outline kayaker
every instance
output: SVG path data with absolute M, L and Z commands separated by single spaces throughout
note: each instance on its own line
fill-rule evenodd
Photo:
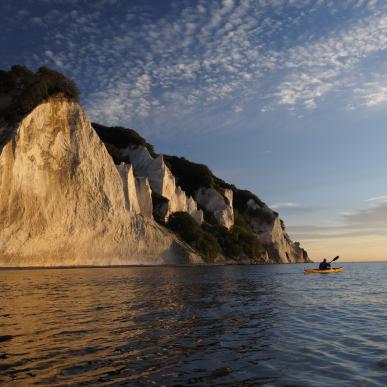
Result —
M 331 266 L 329 262 L 324 258 L 322 262 L 319 265 L 319 270 L 327 270 L 331 269 Z

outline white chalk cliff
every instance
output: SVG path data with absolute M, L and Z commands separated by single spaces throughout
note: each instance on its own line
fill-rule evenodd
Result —
M 256 203 L 251 198 L 247 203 L 247 210 L 244 215 L 248 223 L 258 237 L 268 254 L 268 263 L 289 263 L 306 262 L 310 261 L 305 250 L 301 248 L 299 244 L 292 242 L 289 236 L 286 232 L 285 227 L 278 214 L 272 211 L 268 206 Z M 259 210 L 265 214 L 264 219 L 253 212 Z
M 123 156 L 128 156 L 134 169 L 135 175 L 139 177 L 144 177 L 148 179 L 152 190 L 167 200 L 163 209 L 162 209 L 164 221 L 167 221 L 170 215 L 176 212 L 188 212 L 200 225 L 203 221 L 203 212 L 197 208 L 197 204 L 194 199 L 186 194 L 176 183 L 176 179 L 168 167 L 165 163 L 162 154 L 153 159 L 146 147 L 139 146 L 137 147 L 128 147 L 120 151 Z
M 105 147 L 91 126 L 83 110 L 77 103 L 59 99 L 53 99 L 38 106 L 20 122 L 13 135 L 0 150 L 0 264 L 14 266 L 151 264 L 201 262 L 200 258 L 185 244 L 180 241 L 171 233 L 151 220 L 151 194 L 147 179 L 135 179 L 131 165 L 123 165 L 116 167 Z M 170 197 L 176 192 L 172 177 L 166 172 L 159 185 L 159 192 Z M 187 199 L 185 203 L 186 207 L 194 210 L 195 205 Z M 157 179 L 149 177 L 149 184 L 154 186 Z M 154 162 L 162 164 L 162 158 Z
M 138 214 L 141 212 L 138 198 L 137 197 L 136 181 L 133 173 L 133 169 L 131 165 L 122 163 L 116 167 L 118 171 L 122 180 L 123 187 L 126 207 L 131 213 Z
M 152 193 L 150 185 L 148 179 L 144 177 L 136 177 L 136 186 L 137 198 L 140 208 L 140 213 L 144 216 L 149 218 L 153 218 L 153 212 Z
M 233 192 L 229 189 L 225 189 L 222 196 L 218 191 L 213 188 L 201 188 L 195 193 L 195 198 L 198 204 L 213 214 L 219 225 L 223 226 L 230 230 L 234 223 L 233 200 Z
M 16 65 L 8 71 L 0 71 L 0 266 L 42 266 L 212 263 L 284 263 L 309 261 L 307 254 L 298 243 L 292 242 L 279 215 L 268 207 L 253 193 L 238 188 L 215 176 L 207 166 L 173 155 L 157 155 L 152 145 L 135 130 L 121 127 L 109 127 L 89 121 L 79 103 L 79 92 L 75 83 L 59 73 L 44 67 L 34 73 L 24 66 Z
M 195 193 L 194 199 L 186 194 L 176 183 L 176 179 L 166 164 L 162 155 L 153 158 L 145 146 L 130 146 L 120 150 L 122 158 L 129 157 L 135 175 L 140 176 L 144 179 L 148 179 L 152 190 L 168 200 L 160 204 L 164 222 L 172 213 L 180 211 L 190 213 L 200 225 L 203 221 L 203 211 L 197 208 L 202 208 L 213 214 L 219 225 L 231 230 L 234 224 L 233 190 L 200 187 Z M 265 205 L 251 199 L 246 202 L 247 210 L 242 214 L 266 251 L 261 257 L 262 262 L 271 263 L 284 263 L 305 262 L 309 261 L 306 251 L 297 243 L 292 242 L 285 229 L 283 223 L 277 214 Z M 129 172 L 129 180 L 132 179 L 131 168 L 125 164 L 121 164 L 118 168 L 126 168 L 125 177 Z

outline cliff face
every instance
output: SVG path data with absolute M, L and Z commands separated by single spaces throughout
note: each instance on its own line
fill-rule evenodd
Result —
M 234 190 L 238 193 L 243 192 L 213 176 L 214 181 L 221 182 L 210 187 L 197 186 L 194 190 L 194 199 L 187 194 L 176 182 L 177 178 L 165 164 L 163 156 L 152 157 L 146 146 L 135 146 L 127 146 L 118 150 L 119 158 L 129 160 L 133 167 L 135 175 L 149 180 L 152 190 L 165 199 L 161 204 L 153 203 L 153 205 L 161 207 L 162 221 L 166 222 L 172 213 L 179 212 L 187 212 L 200 224 L 204 221 L 202 209 L 212 214 L 218 226 L 231 231 L 234 225 Z M 239 198 L 237 208 L 256 238 L 260 241 L 264 251 L 258 259 L 265 263 L 285 263 L 310 262 L 307 253 L 298 243 L 292 242 L 279 215 L 257 199 L 252 199 L 256 196 L 249 192 L 246 197 Z M 193 178 L 188 174 L 192 171 L 186 170 L 184 179 L 189 181 Z M 190 163 L 186 159 L 183 163 Z M 232 234 L 227 237 L 232 238 Z
M 197 204 L 194 199 L 186 194 L 176 183 L 175 177 L 165 163 L 162 154 L 153 159 L 146 147 L 134 147 L 130 146 L 121 150 L 121 157 L 125 158 L 128 157 L 134 169 L 136 176 L 148 178 L 152 191 L 159 195 L 166 200 L 159 210 L 164 221 L 167 221 L 170 215 L 176 212 L 187 212 L 200 224 L 203 220 L 203 214 L 201 210 L 198 210 Z
M 120 127 L 111 128 L 89 122 L 78 102 L 79 93 L 75 84 L 61 74 L 46 68 L 41 68 L 35 73 L 22 66 L 13 66 L 9 72 L 0 71 L 0 265 L 23 266 L 149 264 L 218 262 L 249 263 L 284 263 L 309 261 L 307 254 L 298 244 L 291 241 L 279 216 L 250 192 L 242 190 L 215 177 L 206 165 L 194 163 L 181 157 L 156 154 L 153 147 L 134 130 Z
M 65 265 L 154 264 L 200 262 L 200 258 L 185 244 L 179 241 L 174 235 L 158 225 L 149 216 L 151 201 L 148 181 L 144 179 L 136 180 L 130 167 L 116 167 L 105 147 L 91 126 L 81 107 L 77 103 L 59 99 L 54 99 L 38 106 L 22 120 L 0 151 L 0 264 L 13 266 L 32 265 L 38 266 Z
M 213 214 L 219 225 L 224 227 L 229 230 L 234 224 L 233 197 L 233 192 L 228 189 L 224 190 L 223 195 L 213 188 L 207 188 L 201 187 L 196 191 L 195 198 L 198 203 L 205 209 Z
M 300 247 L 299 243 L 294 243 L 286 232 L 284 224 L 280 218 L 279 215 L 263 204 L 259 204 L 250 199 L 246 204 L 246 208 L 244 215 L 248 223 L 259 238 L 263 246 L 268 253 L 268 263 L 292 263 L 311 262 L 306 251 Z

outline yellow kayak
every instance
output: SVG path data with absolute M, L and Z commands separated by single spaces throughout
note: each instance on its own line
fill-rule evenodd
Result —
M 342 267 L 336 267 L 338 268 L 333 268 L 325 270 L 315 269 L 304 269 L 304 273 L 320 273 L 324 274 L 335 273 L 341 272 L 345 269 Z

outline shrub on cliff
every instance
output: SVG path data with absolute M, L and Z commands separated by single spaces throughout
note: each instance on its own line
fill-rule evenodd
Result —
M 236 208 L 240 213 L 244 213 L 247 208 L 247 202 L 252 199 L 258 206 L 263 207 L 264 203 L 254 194 L 251 192 L 247 190 L 241 190 L 234 187 L 233 191 L 234 195 L 234 208 Z
M 224 256 L 231 259 L 238 259 L 243 253 L 242 249 L 238 242 L 237 237 L 235 234 L 228 230 L 224 227 L 217 225 L 203 224 L 202 226 L 203 230 L 212 235 L 217 241 L 221 248 L 221 251 Z
M 220 247 L 216 239 L 210 234 L 203 230 L 189 214 L 185 212 L 176 212 L 170 216 L 167 225 L 169 228 L 177 234 L 186 242 L 201 253 L 204 258 L 207 262 L 212 262 L 220 252 Z
M 237 260 L 243 258 L 247 258 L 258 261 L 264 252 L 260 242 L 251 229 L 247 224 L 242 216 L 235 210 L 235 222 L 233 227 L 229 230 L 218 225 L 205 224 L 202 226 L 204 230 L 214 236 L 221 247 L 222 254 L 228 258 Z
M 36 73 L 33 72 L 26 67 L 19 65 L 11 66 L 11 71 L 0 71 L 0 94 L 5 100 L 9 97 L 9 103 L 5 103 L 0 109 L 0 117 L 10 123 L 16 123 L 22 119 L 41 103 L 51 97 L 59 95 L 70 100 L 79 102 L 79 91 L 75 83 L 60 73 L 45 67 L 40 67 Z
M 142 146 L 147 148 L 152 158 L 157 156 L 152 145 L 146 142 L 146 140 L 134 130 L 129 128 L 119 127 L 109 127 L 96 123 L 92 123 L 93 127 L 102 141 L 106 144 L 110 144 L 119 149 L 127 148 L 129 146 Z M 117 162 L 126 161 L 124 160 L 119 161 Z
M 263 208 L 264 204 L 256 195 L 246 190 L 241 190 L 217 177 L 213 175 L 209 168 L 202 164 L 194 163 L 181 157 L 171 156 L 164 156 L 164 160 L 176 178 L 177 184 L 187 193 L 192 196 L 200 187 L 211 188 L 215 189 L 224 196 L 224 189 L 232 189 L 234 198 L 233 204 L 235 215 L 235 223 L 231 230 L 219 226 L 213 214 L 203 208 L 205 222 L 201 228 L 207 234 L 214 237 L 221 249 L 222 254 L 228 258 L 237 260 L 243 258 L 248 258 L 254 260 L 259 261 L 264 252 L 264 250 L 260 242 L 241 214 L 246 212 L 250 215 L 258 217 L 261 221 L 269 223 L 272 219 L 272 214 Z M 248 209 L 247 203 L 251 198 L 259 207 L 254 210 Z
M 247 210 L 247 214 L 252 217 L 260 221 L 260 222 L 269 224 L 272 223 L 277 213 L 273 212 L 273 211 L 258 207 L 258 208 L 253 209 L 249 208 Z
M 177 184 L 189 195 L 193 197 L 197 189 L 201 187 L 209 188 L 214 186 L 214 182 L 213 175 L 210 170 L 206 165 L 202 164 L 195 163 L 188 160 L 183 157 L 172 156 L 168 155 L 164 155 L 164 160 L 167 165 L 170 169 L 176 179 Z
M 248 258 L 256 259 L 262 256 L 264 252 L 264 250 L 259 240 L 252 230 L 246 222 L 244 218 L 240 215 L 238 211 L 235 211 L 234 214 L 235 222 L 232 228 L 232 233 L 235 234 L 239 245 L 242 249 L 244 253 Z

